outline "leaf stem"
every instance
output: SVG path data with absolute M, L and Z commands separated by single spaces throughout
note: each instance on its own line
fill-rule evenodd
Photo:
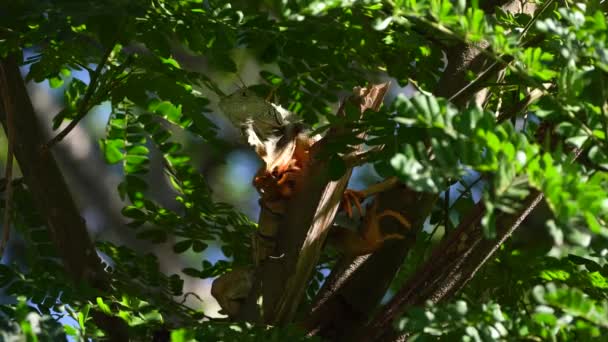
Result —
M 90 111 L 90 101 L 98 86 L 98 80 L 114 48 L 115 44 L 112 44 L 106 51 L 97 67 L 91 75 L 89 84 L 83 98 L 79 104 L 76 117 L 59 133 L 43 146 L 43 150 L 47 150 L 51 148 L 66 137 Z

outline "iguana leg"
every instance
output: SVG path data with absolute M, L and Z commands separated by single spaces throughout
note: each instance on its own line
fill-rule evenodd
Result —
M 366 213 L 362 220 L 361 226 L 358 232 L 344 227 L 334 227 L 330 233 L 329 241 L 335 248 L 348 255 L 354 256 L 370 254 L 379 249 L 386 240 L 393 239 L 405 239 L 404 235 L 399 233 L 391 233 L 385 234 L 381 231 L 380 220 L 386 216 L 390 216 L 398 220 L 404 228 L 408 229 L 412 228 L 410 222 L 400 213 L 390 210 L 386 210 L 379 213 L 377 211 L 378 202 L 376 199 L 373 204 L 367 207 Z
M 259 172 L 254 179 L 254 185 L 259 192 L 260 192 L 262 201 L 267 202 L 271 202 L 284 200 L 290 198 L 296 190 L 301 175 L 302 169 L 296 165 L 296 160 L 292 160 L 287 164 L 277 167 L 270 172 L 263 168 Z
M 358 191 L 349 189 L 346 189 L 343 195 L 341 204 L 340 205 L 341 209 L 344 210 L 349 218 L 352 218 L 353 214 L 352 208 L 353 204 L 362 218 L 363 216 L 363 210 L 361 204 L 361 202 L 367 197 L 362 191 Z
M 261 195 L 261 203 L 274 212 L 282 212 L 281 207 L 284 207 L 284 201 L 292 196 L 298 190 L 302 174 L 303 174 L 309 161 L 309 150 L 312 142 L 307 139 L 303 139 L 297 138 L 294 152 L 289 160 L 268 170 L 267 167 L 262 167 L 255 176 L 253 184 Z
M 398 184 L 398 181 L 396 177 L 390 177 L 385 180 L 381 182 L 372 185 L 365 190 L 359 191 L 348 189 L 345 190 L 341 204 L 341 207 L 346 213 L 349 218 L 352 218 L 352 206 L 354 205 L 358 212 L 361 217 L 363 216 L 361 202 L 366 198 L 370 196 L 390 189 Z

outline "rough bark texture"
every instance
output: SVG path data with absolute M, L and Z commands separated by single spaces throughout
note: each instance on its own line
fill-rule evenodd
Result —
M 408 253 L 408 245 L 404 242 L 395 242 L 387 245 L 369 257 L 357 259 L 352 265 L 348 263 L 353 261 L 343 260 L 339 262 L 340 267 L 335 268 L 317 299 L 310 318 L 303 323 L 311 335 L 318 335 L 338 340 L 349 340 L 354 337 L 363 336 L 372 337 L 368 334 L 360 335 L 361 330 L 376 329 L 384 333 L 373 336 L 383 336 L 385 331 L 391 332 L 390 325 L 386 324 L 379 327 L 369 327 L 361 329 L 352 329 L 363 325 L 369 319 L 369 315 L 378 305 Z M 440 86 L 434 92 L 435 96 L 450 98 L 470 83 L 467 77 L 468 72 L 478 75 L 486 70 L 485 80 L 497 77 L 504 66 L 493 66 L 481 49 L 486 48 L 487 43 L 476 46 L 457 44 L 446 51 L 448 65 L 439 82 Z M 394 194 L 386 193 L 380 195 L 381 202 L 378 211 L 388 209 L 387 203 L 416 203 L 413 207 L 400 212 L 408 217 L 414 211 L 415 215 L 425 215 L 433 206 L 438 197 L 409 191 L 396 198 Z M 483 9 L 490 14 L 498 6 L 511 13 L 532 13 L 536 5 L 516 0 L 509 1 L 499 0 L 484 2 Z M 470 87 L 455 98 L 455 105 L 462 106 L 472 100 L 478 103 L 483 102 L 487 94 L 476 87 Z M 458 282 L 459 286 L 447 285 L 452 290 L 432 291 L 423 292 L 418 303 L 422 303 L 427 299 L 438 297 L 444 298 L 446 294 L 451 295 L 466 283 L 468 279 Z M 472 228 L 477 228 L 472 219 L 476 218 L 478 213 L 473 212 L 466 221 L 472 224 Z M 414 281 L 419 278 L 423 268 L 409 280 Z M 421 228 L 422 222 L 414 225 L 414 232 Z M 488 243 L 494 246 L 501 245 L 494 240 Z M 436 253 L 442 252 L 442 246 L 437 246 Z M 438 276 L 437 280 L 444 279 Z
M 14 117 L 16 136 L 15 155 L 23 174 L 25 181 L 37 207 L 46 219 L 54 242 L 70 275 L 77 281 L 98 281 L 103 272 L 100 261 L 87 232 L 85 224 L 75 204 L 54 158 L 50 152 L 41 147 L 47 142 L 42 140 L 44 136 L 21 77 L 16 61 L 10 58 L 1 62 L 6 76 L 6 82 L 0 85 L 13 100 L 3 99 L 9 106 L 13 105 L 12 110 Z M 5 125 L 5 114 L 1 121 Z
M 310 316 L 304 323 L 307 330 L 327 338 L 348 340 L 347 336 L 354 331 L 353 327 L 361 326 L 368 318 L 370 310 L 378 305 L 399 268 L 415 241 L 416 233 L 422 226 L 426 217 L 430 212 L 436 196 L 431 194 L 417 193 L 402 185 L 379 195 L 379 207 L 383 210 L 392 210 L 400 213 L 406 217 L 412 224 L 413 229 L 407 232 L 406 239 L 389 241 L 380 249 L 371 255 L 359 257 L 354 260 L 347 258 L 340 260 L 321 290 L 312 309 Z M 402 231 L 403 227 L 398 222 L 388 219 L 383 226 L 383 231 Z
M 435 303 L 451 297 L 466 284 L 494 253 L 512 234 L 539 203 L 543 197 L 541 193 L 534 191 L 524 201 L 523 211 L 514 215 L 500 215 L 497 220 L 497 238 L 490 240 L 484 238 L 481 228 L 481 220 L 485 210 L 482 203 L 478 204 L 473 211 L 457 228 L 452 235 L 438 246 L 433 254 L 385 307 L 363 330 L 365 334 L 359 335 L 357 341 L 391 340 L 395 338 L 390 328 L 393 320 L 401 313 L 409 307 L 415 305 L 422 305 L 428 301 Z
M 69 276 L 76 282 L 85 282 L 90 286 L 103 290 L 107 289 L 109 284 L 101 262 L 86 229 L 86 225 L 75 204 L 63 177 L 51 152 L 43 148 L 45 142 L 44 135 L 21 76 L 17 60 L 10 56 L 5 59 L 0 59 L 0 66 L 3 76 L 0 80 L 0 94 L 5 94 L 10 98 L 1 98 L 5 106 L 0 107 L 11 111 L 14 117 L 15 131 L 15 148 L 14 153 L 24 177 L 24 181 L 32 195 L 36 208 L 45 218 L 52 240 Z M 96 313 L 96 322 L 114 338 L 127 338 L 126 328 L 120 319 Z M 6 131 L 6 114 L 0 110 L 0 119 Z
M 326 144 L 335 136 L 341 134 L 341 128 L 331 131 L 310 149 L 311 163 L 303 170 L 301 191 L 297 192 L 288 202 L 284 215 L 279 216 L 269 213 L 265 207 L 261 210 L 259 223 L 261 231 L 277 231 L 276 246 L 273 253 L 259 265 L 255 273 L 255 279 L 253 288 L 244 304 L 240 318 L 268 323 L 273 324 L 286 324 L 292 321 L 318 259 L 352 171 L 348 169 L 340 179 L 331 181 L 329 171 L 329 159 L 323 152 Z M 378 111 L 388 87 L 388 83 L 363 88 L 356 88 L 353 96 L 346 100 L 359 108 L 361 115 L 368 109 Z M 262 300 L 262 313 L 260 318 L 258 304 L 260 296 Z M 344 109 L 342 105 L 337 115 L 344 115 Z
M 294 198 L 280 226 L 276 253 L 255 273 L 262 281 L 257 283 L 243 311 L 251 318 L 256 317 L 258 295 L 263 293 L 264 321 L 271 323 L 286 323 L 291 321 L 317 259 L 329 226 L 335 214 L 342 193 L 350 176 L 350 170 L 338 181 L 329 181 L 326 162 L 318 161 L 308 178 L 307 194 Z M 77 281 L 86 281 L 103 289 L 107 283 L 100 263 L 86 229 L 51 152 L 43 149 L 42 133 L 15 61 L 10 59 L 1 61 L 8 79 L 0 87 L 5 87 L 13 100 L 17 135 L 15 153 L 37 207 L 46 218 L 54 242 L 69 273 Z M 406 306 L 419 304 L 428 299 L 438 301 L 452 295 L 467 282 L 542 198 L 538 193 L 529 196 L 526 210 L 518 216 L 503 216 L 498 223 L 498 239 L 490 241 L 480 238 L 479 220 L 484 208 L 480 206 L 468 216 L 456 232 L 436 249 L 435 253 L 404 287 L 389 305 L 376 316 L 359 337 L 367 342 L 390 334 L 390 323 Z M 405 258 L 412 239 L 390 242 L 371 256 L 341 260 L 317 298 L 310 319 L 303 323 L 311 332 L 335 339 L 342 339 L 369 319 L 369 314 L 378 304 Z M 489 62 L 480 51 L 485 45 L 469 46 L 464 44 L 450 48 L 447 52 L 449 64 L 434 95 L 452 97 L 469 82 L 466 78 L 467 72 L 479 73 L 488 68 Z M 435 202 L 437 196 L 413 192 L 403 186 L 379 195 L 380 209 L 392 209 L 400 212 L 411 220 L 415 229 L 419 229 Z M 486 10 L 498 5 L 511 12 L 530 11 L 525 1 L 485 1 Z M 480 89 L 472 89 L 458 97 L 457 104 L 461 105 L 471 100 Z M 120 326 L 111 328 L 112 321 L 106 331 L 120 334 Z M 262 213 L 261 220 L 270 219 L 277 220 Z M 104 324 L 104 317 L 97 319 L 100 326 Z

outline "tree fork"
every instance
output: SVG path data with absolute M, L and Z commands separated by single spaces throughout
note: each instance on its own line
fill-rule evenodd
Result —
M 349 260 L 342 260 L 338 263 L 342 268 L 333 270 L 329 280 L 334 279 L 340 279 L 339 285 L 326 284 L 319 294 L 326 299 L 317 300 L 318 305 L 314 307 L 311 316 L 303 323 L 311 335 L 318 334 L 322 336 L 344 337 L 343 332 L 349 332 L 356 336 L 348 327 L 364 324 L 368 318 L 366 314 L 362 314 L 355 321 L 342 320 L 341 317 L 347 317 L 353 313 L 353 306 L 346 303 L 357 303 L 362 298 L 368 298 L 364 305 L 357 305 L 357 312 L 364 313 L 369 312 L 377 306 L 403 262 L 409 251 L 404 241 L 394 241 L 377 251 L 372 255 L 363 259 L 358 259 L 359 265 L 346 266 Z M 487 57 L 482 53 L 481 47 L 462 43 L 452 47 L 447 50 L 448 65 L 439 82 L 440 86 L 434 91 L 434 95 L 449 98 L 468 85 L 467 73 L 472 72 L 478 74 L 487 68 Z M 499 0 L 483 3 L 484 10 L 488 13 L 499 7 L 508 12 L 515 13 L 532 13 L 536 8 L 534 4 L 524 4 L 516 0 Z M 385 196 L 390 199 L 384 203 L 415 201 L 417 197 L 425 199 L 418 204 L 424 208 L 433 206 L 438 196 L 423 196 L 423 194 L 411 191 L 400 198 L 392 198 L 387 194 L 380 194 L 381 199 Z M 479 93 L 479 89 L 475 92 L 469 92 L 460 96 L 456 105 L 462 106 L 472 99 L 477 97 L 478 103 L 483 101 L 488 92 Z M 491 74 L 485 75 L 490 79 L 503 69 L 495 68 Z M 357 277 L 350 275 L 341 275 L 346 270 L 350 273 L 357 273 Z M 385 210 L 381 200 L 379 210 Z M 370 293 L 382 293 L 377 296 L 369 296 Z M 327 300 L 332 296 L 337 296 L 335 300 Z M 367 285 L 361 286 L 355 282 L 360 282 Z M 333 276 L 334 271 L 339 274 Z
M 253 321 L 263 321 L 269 324 L 286 324 L 292 321 L 318 259 L 349 179 L 352 169 L 348 168 L 343 176 L 337 180 L 330 180 L 329 173 L 328 158 L 319 158 L 325 146 L 335 135 L 340 135 L 343 128 L 337 128 L 329 131 L 325 137 L 313 145 L 310 151 L 311 161 L 303 178 L 302 190 L 287 202 L 286 214 L 279 216 L 271 214 L 263 206 L 260 215 L 259 226 L 267 228 L 272 225 L 278 233 L 274 254 L 263 261 L 255 272 L 255 282 L 238 318 Z M 355 105 L 362 115 L 368 109 L 377 111 L 390 84 L 384 83 L 361 88 L 355 88 L 354 94 L 344 102 L 338 111 L 338 115 L 344 115 L 345 105 Z M 261 317 L 258 302 L 259 297 L 263 298 Z

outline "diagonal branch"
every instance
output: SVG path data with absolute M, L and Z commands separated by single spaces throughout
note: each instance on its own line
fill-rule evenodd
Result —
M 484 204 L 480 202 L 464 220 L 449 238 L 445 240 L 436 248 L 434 253 L 420 268 L 416 273 L 385 307 L 369 322 L 359 340 L 363 341 L 381 339 L 388 339 L 392 333 L 391 325 L 394 319 L 408 308 L 415 305 L 422 305 L 428 301 L 435 303 L 450 298 L 467 284 L 498 249 L 515 231 L 544 198 L 541 192 L 534 190 L 523 200 L 522 208 L 519 212 L 512 214 L 501 213 L 497 218 L 495 239 L 485 239 L 480 224 L 485 212 Z M 583 150 L 577 150 L 573 157 L 572 162 L 577 161 Z
M 112 44 L 105 52 L 101 60 L 94 71 L 90 76 L 90 81 L 86 91 L 82 99 L 79 104 L 76 115 L 72 121 L 60 132 L 43 146 L 44 148 L 49 149 L 62 140 L 68 135 L 89 112 L 91 108 L 90 102 L 94 93 L 98 87 L 98 80 L 114 48 L 114 44 Z
M 376 315 L 363 331 L 359 341 L 382 339 L 390 339 L 392 332 L 391 327 L 393 320 L 410 306 L 421 305 L 428 301 L 435 303 L 450 297 L 464 286 L 475 274 L 481 267 L 518 227 L 540 202 L 544 196 L 536 190 L 525 199 L 525 209 L 517 215 L 503 215 L 498 219 L 497 228 L 497 238 L 493 240 L 484 239 L 480 225 L 485 209 L 483 204 L 479 204 L 469 216 L 461 223 L 452 236 L 445 240 L 435 249 L 435 253 L 422 265 L 415 275 L 395 296 L 380 313 Z
M 301 203 L 299 198 L 294 199 L 293 204 L 288 210 L 286 215 L 296 222 L 289 222 L 280 230 L 280 234 L 292 230 L 296 234 L 287 234 L 284 246 L 287 253 L 295 253 L 294 258 L 286 258 L 287 263 L 280 265 L 278 270 L 286 266 L 285 273 L 291 276 L 284 278 L 273 276 L 274 284 L 283 286 L 284 290 L 280 294 L 272 312 L 271 321 L 281 323 L 287 323 L 292 320 L 313 270 L 316 265 L 326 238 L 353 169 L 348 169 L 345 174 L 337 181 L 329 181 L 328 162 L 326 158 L 320 158 L 313 154 L 313 164 L 310 168 L 310 174 L 306 176 L 306 181 L 310 183 L 302 188 L 313 190 L 314 197 L 306 195 Z M 389 83 L 385 83 L 364 88 L 356 88 L 353 96 L 346 101 L 358 105 L 361 117 L 368 108 L 377 112 L 388 89 Z M 313 153 L 321 153 L 325 143 L 331 141 L 333 135 L 342 133 L 338 130 L 331 132 L 312 149 Z M 302 220 L 301 208 L 311 208 L 312 220 L 307 222 Z M 345 102 L 339 112 L 343 116 Z M 274 294 L 266 292 L 265 299 Z
M 353 328 L 361 325 L 367 320 L 371 310 L 377 305 L 384 296 L 388 287 L 397 271 L 401 266 L 411 247 L 415 243 L 416 231 L 420 230 L 434 203 L 437 195 L 428 193 L 418 193 L 401 185 L 378 195 L 379 207 L 383 210 L 392 210 L 404 214 L 412 224 L 412 229 L 406 233 L 406 239 L 388 241 L 377 251 L 370 255 L 358 257 L 354 259 L 345 257 L 340 260 L 323 286 L 314 302 L 310 313 L 303 323 L 310 335 L 319 335 L 327 339 L 349 340 L 349 336 L 355 332 Z M 398 222 L 388 221 L 383 224 L 383 230 L 390 231 L 400 228 Z
M 316 265 L 326 238 L 352 171 L 348 169 L 340 179 L 334 181 L 330 180 L 328 158 L 321 158 L 326 145 L 331 142 L 331 138 L 342 133 L 340 129 L 330 130 L 327 136 L 314 145 L 311 150 L 311 164 L 305 168 L 301 188 L 306 190 L 297 193 L 288 201 L 285 215 L 278 216 L 271 213 L 266 208 L 262 208 L 259 225 L 261 231 L 277 231 L 277 242 L 273 254 L 263 261 L 256 272 L 256 281 L 242 311 L 242 317 L 251 320 L 259 320 L 257 304 L 259 297 L 263 297 L 263 319 L 266 323 L 277 324 L 285 324 L 291 321 L 300 302 L 313 270 Z M 388 88 L 388 82 L 366 88 L 356 88 L 356 92 L 348 101 L 358 106 L 361 116 L 366 109 L 378 110 Z M 339 113 L 343 113 L 345 104 L 340 108 Z
M 369 318 L 369 313 L 373 311 L 383 297 L 396 273 L 403 263 L 409 251 L 409 247 L 405 240 L 391 242 L 370 256 L 340 261 L 321 290 L 311 313 L 303 323 L 309 334 L 332 338 L 342 338 L 358 334 L 351 328 L 363 325 Z M 434 92 L 434 96 L 450 98 L 469 83 L 467 76 L 470 72 L 478 74 L 489 68 L 491 60 L 483 50 L 484 46 L 475 46 L 462 43 L 446 49 L 448 65 L 439 82 L 439 86 Z M 404 203 L 403 207 L 396 210 L 405 215 L 422 215 L 422 222 L 413 224 L 412 232 L 419 230 L 425 218 L 437 199 L 437 195 L 418 193 L 410 190 L 400 192 L 395 191 L 379 195 L 380 203 L 379 210 L 389 209 L 397 203 Z M 507 12 L 515 13 L 532 12 L 535 4 L 522 2 L 518 0 L 485 1 L 481 6 L 490 14 L 497 5 Z M 484 98 L 486 94 L 479 94 L 479 87 L 470 86 L 457 97 L 457 105 L 462 106 L 475 97 Z M 377 149 L 369 153 L 364 153 L 351 160 L 354 164 L 364 162 L 375 153 L 380 153 Z M 483 79 L 490 79 L 500 72 L 501 68 L 492 67 L 485 75 Z M 416 222 L 416 219 L 410 217 L 411 221 Z

